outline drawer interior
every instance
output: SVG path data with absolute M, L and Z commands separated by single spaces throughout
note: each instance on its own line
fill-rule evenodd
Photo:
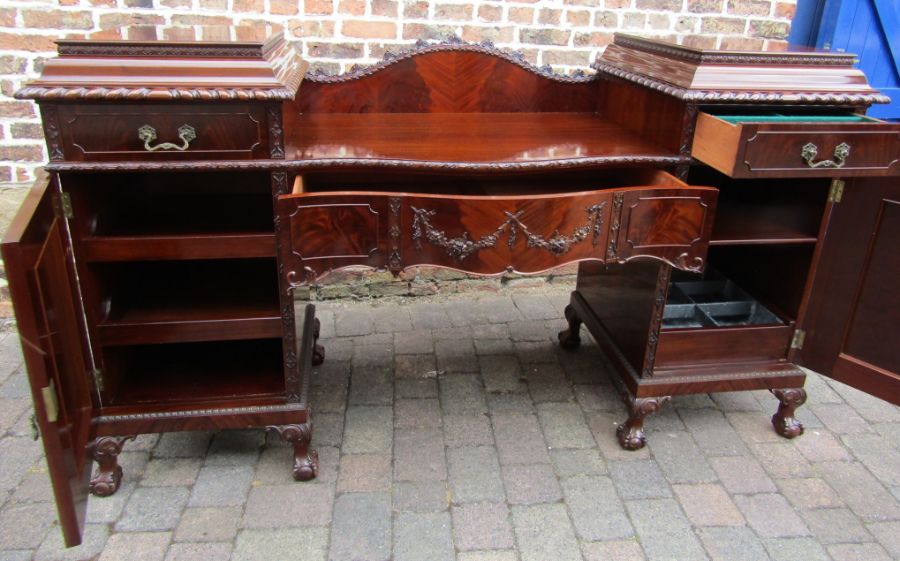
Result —
M 764 110 L 758 113 L 750 114 L 744 111 L 724 111 L 715 111 L 708 114 L 724 122 L 736 125 L 754 123 L 781 124 L 812 123 L 881 123 L 882 121 L 867 116 L 849 112 L 817 111 L 796 111 L 786 112 L 782 110 Z

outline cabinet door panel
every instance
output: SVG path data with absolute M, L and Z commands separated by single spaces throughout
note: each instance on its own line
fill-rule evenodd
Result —
M 807 332 L 805 344 L 799 355 L 799 363 L 895 404 L 900 404 L 900 331 L 897 327 L 900 316 L 900 180 L 894 178 L 857 180 L 847 184 L 841 202 L 834 206 L 812 290 L 808 315 L 802 320 Z
M 56 216 L 53 208 L 60 193 L 55 182 L 41 179 L 32 190 L 6 234 L 2 247 L 35 409 L 36 419 L 42 438 L 62 529 L 67 546 L 76 545 L 81 542 L 92 463 L 89 456 L 89 446 L 93 438 L 90 366 L 82 326 L 81 311 L 70 263 L 65 222 Z

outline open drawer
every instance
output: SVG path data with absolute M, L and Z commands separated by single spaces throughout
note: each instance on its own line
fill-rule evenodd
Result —
M 396 184 L 364 185 L 369 191 L 338 191 L 333 184 L 326 191 L 310 192 L 299 176 L 293 194 L 281 196 L 278 202 L 281 259 L 288 281 L 293 285 L 312 282 L 330 270 L 358 264 L 397 272 L 407 267 L 427 264 L 481 274 L 498 274 L 508 271 L 536 273 L 576 261 L 624 262 L 642 256 L 657 258 L 685 270 L 701 270 L 705 261 L 717 195 L 715 188 L 692 187 L 658 170 L 619 170 L 614 177 L 600 176 L 590 183 L 595 189 L 564 191 L 585 186 L 560 180 L 539 185 L 525 176 L 514 176 L 486 184 L 474 178 L 435 178 L 442 183 L 438 188 L 424 176 L 405 177 Z
M 831 177 L 876 176 L 900 173 L 900 124 L 893 124 L 854 114 L 828 115 L 782 115 L 778 114 L 746 115 L 718 115 L 702 112 L 697 117 L 692 154 L 695 158 L 732 177 L 740 178 L 763 177 Z

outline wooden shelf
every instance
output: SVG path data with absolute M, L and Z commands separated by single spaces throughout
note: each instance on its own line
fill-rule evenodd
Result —
M 198 235 L 97 236 L 85 238 L 82 242 L 85 260 L 92 262 L 105 262 L 161 260 L 216 259 L 239 258 L 275 257 L 275 238 L 273 233 L 249 233 L 237 234 L 224 232 Z
M 175 403 L 244 400 L 283 394 L 285 385 L 281 356 L 281 338 L 240 341 L 110 347 L 103 350 L 107 370 L 104 374 L 108 388 L 106 403 L 113 406 L 145 403 L 156 405 Z
M 290 160 L 359 161 L 403 161 L 406 166 L 421 163 L 494 164 L 525 165 L 564 160 L 621 161 L 629 158 L 658 159 L 662 161 L 678 159 L 678 155 L 594 113 L 375 113 L 353 114 L 331 113 L 308 113 L 291 117 L 286 159 Z
M 809 208 L 799 205 L 788 205 L 780 206 L 762 203 L 755 204 L 745 201 L 735 204 L 720 198 L 710 242 L 710 245 L 750 245 L 773 244 L 816 244 L 818 232 L 816 220 L 805 219 L 804 214 L 808 214 Z

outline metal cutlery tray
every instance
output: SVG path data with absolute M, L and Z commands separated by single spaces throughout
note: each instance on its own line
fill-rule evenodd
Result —
M 664 310 L 662 327 L 666 329 L 681 328 L 708 328 L 757 325 L 783 325 L 784 321 L 753 298 L 732 281 L 714 271 L 708 271 L 702 280 L 681 280 L 677 277 L 670 283 L 667 302 Z

